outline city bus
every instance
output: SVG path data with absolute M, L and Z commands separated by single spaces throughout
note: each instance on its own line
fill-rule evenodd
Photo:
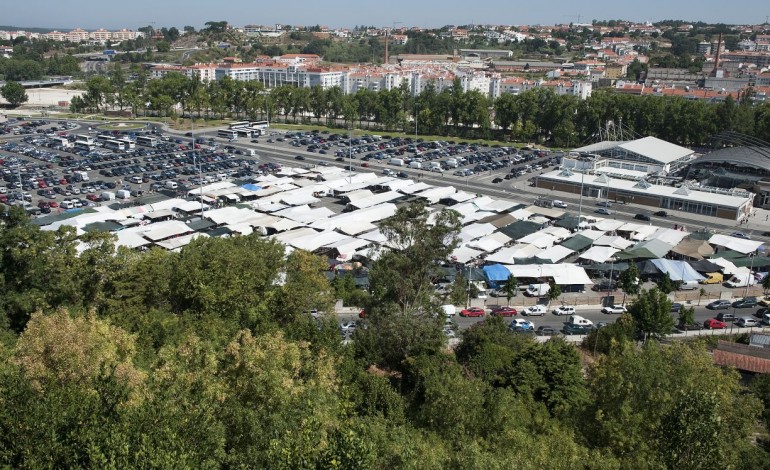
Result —
M 230 129 L 220 129 L 218 132 L 218 136 L 232 140 L 233 139 L 237 139 L 238 137 L 238 131 Z
M 150 147 L 155 147 L 158 145 L 158 141 L 155 137 L 147 136 L 138 136 L 137 139 L 137 144 Z

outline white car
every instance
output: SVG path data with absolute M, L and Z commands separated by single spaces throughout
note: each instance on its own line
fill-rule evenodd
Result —
M 740 317 L 736 323 L 737 327 L 755 327 L 760 325 L 760 322 L 753 318 L 749 317 Z
M 563 305 L 562 306 L 555 308 L 552 312 L 553 314 L 558 315 L 571 315 L 575 314 L 575 306 Z
M 537 304 L 539 305 L 534 305 L 526 308 L 522 310 L 522 315 L 533 316 L 542 316 L 546 314 L 547 310 L 546 306 Z
M 343 331 L 352 331 L 356 329 L 356 322 L 354 321 L 345 321 L 347 322 L 342 322 L 340 325 L 340 329 Z
M 613 305 L 609 306 L 606 306 L 601 309 L 601 312 L 607 314 L 619 314 L 626 313 L 627 311 L 626 307 L 622 305 Z
M 523 319 L 519 318 L 518 319 L 514 319 L 510 322 L 512 323 L 508 326 L 512 326 L 519 327 L 530 330 L 534 330 L 535 327 L 533 322 Z
M 568 207 L 566 203 L 560 200 L 554 200 L 552 204 L 553 204 L 553 207 L 562 208 L 566 208 Z

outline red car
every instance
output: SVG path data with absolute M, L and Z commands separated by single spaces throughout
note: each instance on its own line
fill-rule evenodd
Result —
M 497 307 L 493 309 L 490 314 L 494 316 L 511 317 L 517 315 L 517 310 L 511 307 L 503 306 L 505 307 Z
M 55 208 L 59 207 L 58 203 L 54 201 L 50 201 L 48 204 L 50 208 Z
M 366 318 L 367 314 L 364 308 L 359 312 L 358 317 L 361 318 Z
M 477 307 L 470 307 L 472 308 L 462 310 L 460 313 L 460 316 L 465 317 L 482 317 L 485 315 L 485 311 L 483 308 Z
M 704 328 L 709 329 L 725 329 L 727 325 L 725 322 L 715 319 L 711 318 L 713 319 L 709 319 L 704 322 Z

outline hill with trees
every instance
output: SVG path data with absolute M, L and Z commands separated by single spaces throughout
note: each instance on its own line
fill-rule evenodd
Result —
M 508 331 L 501 318 L 491 318 L 467 331 L 455 352 L 446 348 L 438 310 L 426 288 L 456 243 L 460 219 L 452 210 L 441 211 L 432 225 L 423 205 L 402 206 L 381 228 L 390 242 L 371 267 L 372 291 L 364 301 L 368 313 L 349 345 L 341 345 L 337 321 L 328 314 L 315 319 L 307 312 L 313 308 L 330 311 L 334 292 L 325 275 L 327 261 L 299 250 L 287 255 L 283 246 L 256 234 L 228 239 L 198 238 L 179 252 L 115 250 L 113 236 L 93 231 L 78 238 L 71 226 L 43 232 L 12 207 L 0 224 L 0 466 L 11 468 L 65 467 L 168 468 L 434 468 L 747 469 L 770 468 L 766 443 L 754 441 L 755 432 L 766 436 L 770 404 L 770 379 L 764 377 L 745 389 L 736 371 L 715 367 L 702 344 L 636 344 L 633 328 L 619 333 L 588 363 L 586 353 L 556 337 L 544 344 Z

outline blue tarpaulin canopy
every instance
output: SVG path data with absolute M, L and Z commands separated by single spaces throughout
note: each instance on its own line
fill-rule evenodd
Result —
M 245 184 L 241 186 L 247 190 L 253 191 L 257 191 L 262 189 L 262 187 L 254 184 Z
M 705 278 L 691 267 L 687 262 L 665 259 L 655 259 L 651 261 L 655 267 L 663 273 L 667 273 L 672 281 L 699 281 L 705 279 Z
M 503 281 L 507 281 L 510 276 L 510 272 L 507 268 L 500 264 L 495 264 L 493 265 L 489 265 L 482 268 L 488 280 L 496 282 Z

